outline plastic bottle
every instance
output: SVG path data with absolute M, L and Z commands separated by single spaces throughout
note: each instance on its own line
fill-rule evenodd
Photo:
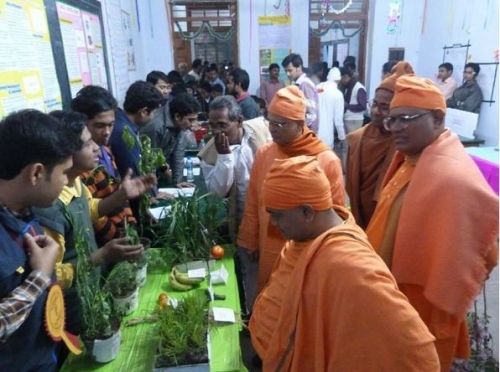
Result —
M 192 159 L 191 157 L 188 157 L 186 161 L 186 170 L 187 182 L 194 182 L 193 164 Z

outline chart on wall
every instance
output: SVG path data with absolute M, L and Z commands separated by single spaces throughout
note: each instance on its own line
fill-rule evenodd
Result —
M 56 4 L 58 17 L 61 30 L 65 58 L 72 97 L 84 86 L 89 85 L 97 85 L 108 88 L 103 40 L 101 30 L 101 23 L 98 15 L 85 11 L 73 6 L 57 1 Z
M 269 77 L 268 68 L 271 63 L 277 63 L 280 67 L 280 80 L 287 80 L 286 72 L 281 67 L 281 61 L 291 52 L 290 43 L 291 21 L 289 16 L 260 16 L 258 20 L 259 22 L 259 56 L 260 74 L 261 80 L 265 80 Z
M 43 0 L 0 0 L 0 117 L 21 109 L 34 108 L 46 112 L 62 108 L 61 94 L 56 72 Z

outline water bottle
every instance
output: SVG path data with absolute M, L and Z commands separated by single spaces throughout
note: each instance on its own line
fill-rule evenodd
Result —
M 199 144 L 199 150 L 203 149 L 204 148 L 206 144 L 204 138 L 202 138 Z
M 193 164 L 192 159 L 191 157 L 188 157 L 186 161 L 186 170 L 187 182 L 194 182 Z

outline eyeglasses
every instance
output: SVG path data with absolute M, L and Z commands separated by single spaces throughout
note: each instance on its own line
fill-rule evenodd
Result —
M 388 113 L 390 110 L 390 106 L 387 104 L 381 104 L 374 99 L 368 103 L 368 108 L 371 112 L 371 109 L 377 107 L 381 113 Z
M 266 115 L 266 120 L 268 121 L 270 126 L 274 126 L 280 129 L 284 127 L 289 123 L 286 121 L 279 122 L 274 120 L 270 120 Z
M 388 117 L 383 120 L 384 128 L 388 131 L 389 131 L 395 127 L 396 123 L 400 122 L 400 126 L 404 129 L 405 129 L 413 122 L 417 119 L 427 114 L 432 113 L 429 111 L 424 113 L 411 115 L 403 115 L 395 117 L 391 116 Z

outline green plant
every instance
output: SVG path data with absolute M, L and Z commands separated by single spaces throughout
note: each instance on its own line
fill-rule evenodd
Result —
M 158 353 L 158 363 L 165 365 L 177 365 L 202 362 L 208 360 L 207 349 L 206 345 L 208 328 L 208 303 L 207 298 L 203 291 L 197 291 L 184 297 L 179 303 L 176 308 L 169 306 L 158 311 L 158 320 L 160 341 Z
M 155 248 L 151 248 L 147 250 L 146 250 L 144 254 L 146 258 L 148 265 L 148 271 L 156 271 L 163 270 L 167 268 L 167 262 L 162 253 L 166 250 L 157 249 Z
M 158 223 L 152 235 L 156 237 L 155 246 L 168 247 L 168 264 L 172 265 L 180 262 L 184 262 L 196 259 L 208 259 L 211 247 L 214 241 L 220 241 L 219 227 L 225 222 L 225 206 L 223 200 L 211 194 L 205 194 L 200 196 L 196 193 L 191 197 L 180 196 L 172 202 L 169 216 Z
M 81 230 L 75 230 L 75 247 L 77 255 L 76 286 L 77 292 L 80 299 L 83 325 L 82 337 L 87 340 L 102 339 L 108 338 L 113 334 L 112 321 L 117 319 L 113 311 L 110 294 L 106 289 L 101 288 L 100 281 L 100 273 L 98 269 L 93 266 L 89 259 L 91 253 L 91 249 Z
M 140 238 L 136 228 L 128 223 L 127 219 L 124 220 L 124 225 L 125 237 L 127 237 L 130 245 L 136 245 L 140 243 Z
M 132 293 L 137 289 L 136 272 L 135 265 L 126 261 L 123 261 L 116 264 L 111 271 L 108 276 L 106 282 L 106 287 L 114 298 L 121 298 L 126 297 Z

